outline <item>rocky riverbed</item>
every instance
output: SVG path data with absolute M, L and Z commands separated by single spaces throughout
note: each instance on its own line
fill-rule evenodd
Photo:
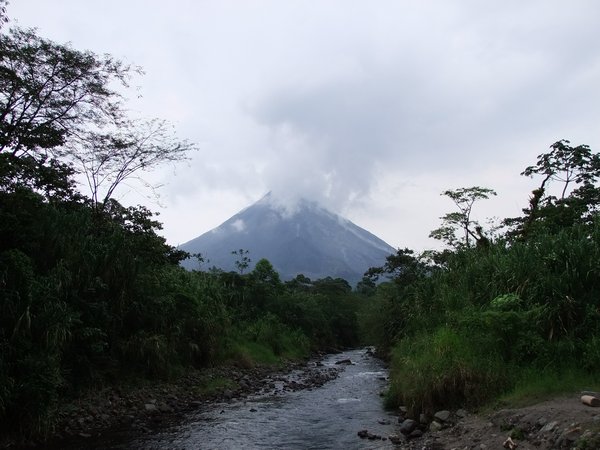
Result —
M 112 387 L 90 392 L 60 407 L 58 414 L 59 419 L 54 432 L 46 442 L 18 441 L 13 438 L 0 441 L 0 448 L 16 448 L 59 449 L 65 446 L 76 448 L 107 434 L 128 433 L 147 433 L 178 421 L 189 412 L 214 403 L 240 400 L 251 395 L 272 394 L 317 388 L 337 376 L 339 368 L 324 368 L 318 360 L 307 362 L 286 362 L 279 366 L 262 366 L 247 368 L 228 366 L 189 371 L 172 382 L 153 383 L 145 386 L 134 387 L 130 386 Z
M 5 448 L 33 447 L 42 449 L 169 448 L 203 448 L 236 449 L 242 441 L 247 448 L 313 448 L 438 450 L 535 449 L 600 449 L 600 409 L 584 405 L 578 393 L 522 408 L 503 409 L 485 414 L 474 414 L 462 409 L 412 417 L 404 407 L 392 412 L 382 411 L 381 396 L 387 385 L 387 371 L 369 350 L 356 350 L 297 363 L 287 363 L 280 367 L 257 367 L 253 368 L 223 367 L 188 372 L 172 383 L 161 383 L 133 388 L 108 388 L 88 395 L 61 407 L 55 435 L 46 443 L 3 442 Z
M 415 450 L 485 450 L 499 449 L 542 450 L 576 449 L 600 450 L 600 409 L 584 405 L 580 400 L 580 392 L 575 394 L 544 401 L 528 407 L 504 409 L 485 414 L 471 414 L 461 409 L 454 411 L 438 411 L 431 417 L 422 415 L 418 418 L 411 418 L 403 414 L 406 410 L 400 409 L 398 434 L 389 436 L 398 449 Z M 362 437 L 374 439 L 382 438 L 361 430 Z

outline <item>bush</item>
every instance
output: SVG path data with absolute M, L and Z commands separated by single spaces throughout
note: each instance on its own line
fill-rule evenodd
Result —
M 444 326 L 432 332 L 415 337 L 402 339 L 394 348 L 392 357 L 391 374 L 392 381 L 387 399 L 387 405 L 392 407 L 402 405 L 407 406 L 415 415 L 421 412 L 432 413 L 436 408 L 447 407 L 456 407 L 460 405 L 478 405 L 502 391 L 510 383 L 509 370 L 504 366 L 501 356 L 487 348 L 481 348 L 471 336 L 466 336 Z

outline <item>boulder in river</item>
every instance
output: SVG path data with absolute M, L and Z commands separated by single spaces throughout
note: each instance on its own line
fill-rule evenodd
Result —
M 336 365 L 351 365 L 352 363 L 353 362 L 349 359 L 343 359 L 335 362 Z

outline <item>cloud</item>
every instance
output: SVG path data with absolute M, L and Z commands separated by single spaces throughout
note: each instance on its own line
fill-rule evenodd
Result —
M 238 219 L 232 223 L 231 226 L 236 232 L 243 232 L 246 228 L 245 222 L 241 219 Z
M 418 233 L 426 235 L 448 208 L 438 194 L 445 189 L 477 185 L 499 189 L 498 202 L 510 194 L 510 210 L 518 212 L 528 193 L 518 174 L 553 142 L 563 138 L 600 150 L 597 125 L 600 121 L 600 53 L 598 49 L 600 3 L 594 0 L 550 0 L 483 2 L 473 0 L 413 2 L 408 1 L 352 2 L 333 0 L 308 6 L 304 1 L 212 2 L 135 0 L 125 5 L 115 0 L 87 4 L 73 0 L 62 0 L 57 4 L 39 0 L 12 2 L 8 13 L 26 25 L 40 26 L 41 34 L 60 41 L 72 41 L 75 47 L 108 52 L 144 67 L 146 75 L 139 81 L 143 98 L 133 104 L 133 109 L 174 122 L 180 135 L 199 143 L 200 151 L 185 165 L 156 174 L 165 184 L 162 201 L 168 208 L 162 215 L 169 240 L 179 243 L 217 225 L 270 190 L 288 205 L 303 197 L 319 201 L 396 244 L 411 245 Z M 511 186 L 525 190 L 519 195 Z
M 408 11 L 423 25 L 429 18 L 438 28 L 400 30 L 407 20 L 400 19 L 397 32 L 389 35 L 389 42 L 380 42 L 361 27 L 356 32 L 367 40 L 344 58 L 347 73 L 332 73 L 314 65 L 316 74 L 305 80 L 294 80 L 263 93 L 248 110 L 257 122 L 269 131 L 271 151 L 261 176 L 268 188 L 290 198 L 307 196 L 340 210 L 368 198 L 377 179 L 386 168 L 399 167 L 412 171 L 471 173 L 485 168 L 499 158 L 515 158 L 526 150 L 532 157 L 569 132 L 577 134 L 600 118 L 593 103 L 599 100 L 594 81 L 600 73 L 600 54 L 587 44 L 600 35 L 588 14 L 575 8 L 554 6 L 549 12 L 511 2 L 509 8 L 498 8 L 488 15 L 484 8 L 449 8 L 444 19 L 426 16 L 433 12 L 428 8 Z M 593 116 L 582 120 L 564 110 L 570 105 L 594 111 Z M 532 140 L 536 147 L 526 147 Z M 338 55 L 327 55 L 338 61 Z

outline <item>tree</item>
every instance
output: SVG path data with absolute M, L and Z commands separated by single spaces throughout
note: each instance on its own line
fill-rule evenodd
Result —
M 235 262 L 235 264 L 241 276 L 244 272 L 248 267 L 251 262 L 251 259 L 247 255 L 249 254 L 249 250 L 239 249 L 230 253 L 233 255 L 235 255 L 239 258 Z
M 180 141 L 176 140 L 165 121 L 151 120 L 152 121 L 130 121 L 122 125 L 119 130 L 108 133 L 101 133 L 91 132 L 83 139 L 76 141 L 71 145 L 65 145 L 59 153 L 73 164 L 76 169 L 85 175 L 90 192 L 93 206 L 97 210 L 101 210 L 112 197 L 115 191 L 124 181 L 133 178 L 143 181 L 139 176 L 139 172 L 149 171 L 158 165 L 168 162 L 176 162 L 187 158 L 187 152 L 196 147 L 186 141 Z
M 420 279 L 432 270 L 420 255 L 415 256 L 415 252 L 410 249 L 406 248 L 404 249 L 398 249 L 397 252 L 386 257 L 386 261 L 383 267 L 375 267 L 369 268 L 365 275 L 365 279 L 370 280 L 375 283 L 381 276 L 385 275 L 394 280 L 394 282 L 401 286 L 407 286 Z
M 342 278 L 333 278 L 329 276 L 317 280 L 313 283 L 315 292 L 318 293 L 323 294 L 329 297 L 344 296 L 348 295 L 352 292 L 352 288 L 346 280 Z
M 313 285 L 311 279 L 307 277 L 303 274 L 299 274 L 291 280 L 286 281 L 285 284 L 288 289 L 292 291 L 296 291 L 307 292 L 312 290 L 314 286 Z
M 594 185 L 600 176 L 600 155 L 592 152 L 587 145 L 571 146 L 569 140 L 560 140 L 550 146 L 551 151 L 539 155 L 536 164 L 525 169 L 520 175 L 532 177 L 538 175 L 543 177 L 539 187 L 533 190 L 528 207 L 523 209 L 524 217 L 513 219 L 508 219 L 504 222 L 510 226 L 516 226 L 515 234 L 524 238 L 531 234 L 534 228 L 542 225 L 547 228 L 565 227 L 578 222 L 585 222 L 589 220 L 600 204 L 600 190 Z M 559 188 L 560 196 L 548 195 L 548 189 L 551 181 L 557 182 L 561 184 Z
M 471 219 L 472 208 L 475 202 L 482 199 L 487 199 L 492 195 L 497 195 L 495 191 L 491 189 L 476 186 L 468 188 L 461 188 L 454 190 L 448 190 L 440 194 L 447 196 L 454 202 L 459 211 L 449 213 L 441 217 L 442 221 L 442 226 L 430 233 L 430 237 L 444 241 L 449 245 L 456 248 L 466 247 L 470 247 L 473 239 L 478 245 L 484 245 L 489 244 L 489 239 L 484 235 L 482 226 Z M 459 237 L 456 235 L 457 231 L 462 231 L 463 236 Z
M 1 30 L 2 26 L 8 22 L 8 18 L 6 15 L 6 6 L 8 5 L 8 1 L 6 0 L 0 0 L 0 28 Z
M 0 35 L 0 152 L 9 152 L 15 155 L 28 154 L 39 154 L 65 144 L 67 140 L 84 136 L 91 126 L 101 126 L 107 123 L 118 123 L 124 116 L 122 105 L 123 98 L 116 90 L 119 86 L 126 87 L 131 74 L 139 71 L 109 56 L 100 57 L 90 52 L 82 52 L 37 36 L 34 30 L 11 29 L 9 33 Z
M 261 308 L 262 308 L 267 301 L 276 298 L 283 290 L 283 286 L 278 273 L 267 259 L 263 258 L 258 261 L 252 271 L 249 275 L 251 291 L 251 297 L 255 306 Z
M 251 274 L 254 281 L 265 285 L 269 285 L 277 288 L 281 286 L 281 281 L 278 272 L 274 269 L 272 265 L 267 259 L 263 258 L 257 262 Z
M 580 145 L 576 147 L 572 147 L 569 140 L 560 140 L 551 145 L 551 151 L 538 156 L 536 165 L 527 167 L 521 174 L 527 176 L 540 175 L 544 176 L 539 189 L 544 194 L 548 182 L 552 180 L 563 183 L 560 199 L 564 199 L 566 195 L 569 185 L 573 183 L 577 184 L 594 183 L 600 175 L 600 155 L 592 153 L 588 145 Z
M 195 269 L 200 272 L 204 271 L 202 269 L 204 264 L 209 264 L 210 260 L 204 256 L 201 252 L 196 252 L 198 253 L 191 253 L 190 257 L 195 259 L 198 265 L 198 269 Z
M 366 276 L 363 276 L 362 280 L 357 283 L 355 290 L 358 294 L 368 297 L 372 296 L 375 294 L 377 286 L 374 280 Z
M 50 156 L 73 165 L 76 171 L 85 175 L 95 210 L 102 210 L 113 195 L 116 188 L 126 180 L 133 178 L 140 180 L 139 172 L 151 170 L 161 163 L 179 161 L 186 158 L 186 153 L 196 147 L 186 141 L 178 141 L 164 121 L 154 120 L 134 120 L 128 117 L 123 106 L 124 98 L 118 90 L 127 87 L 132 75 L 141 71 L 109 56 L 99 56 L 93 53 L 75 50 L 67 45 L 61 45 L 37 36 L 33 30 L 12 29 L 9 33 L 0 35 L 0 154 L 10 154 L 19 158 L 27 156 L 43 163 L 51 160 Z

